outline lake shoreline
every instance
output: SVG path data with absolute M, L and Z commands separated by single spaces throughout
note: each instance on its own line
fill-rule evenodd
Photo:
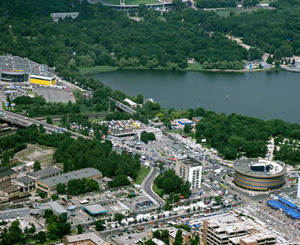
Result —
M 280 71 L 284 71 L 285 69 L 278 68 L 260 69 L 251 69 L 253 70 L 245 69 L 238 70 L 230 69 L 225 70 L 219 69 L 210 69 L 196 68 L 190 67 L 183 69 L 170 69 L 166 67 L 159 67 L 154 69 L 150 69 L 145 67 L 123 67 L 123 68 L 108 66 L 94 66 L 96 67 L 91 67 L 81 68 L 80 73 L 84 75 L 89 75 L 99 73 L 104 73 L 118 71 L 131 71 L 129 70 L 136 71 L 165 71 L 186 72 L 206 72 L 227 73 L 238 73 L 259 72 L 267 72 Z

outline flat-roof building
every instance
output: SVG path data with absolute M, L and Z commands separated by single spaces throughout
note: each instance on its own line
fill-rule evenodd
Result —
M 67 184 L 69 180 L 86 178 L 89 179 L 93 179 L 102 180 L 102 173 L 98 170 L 94 168 L 86 168 L 74 171 L 63 174 L 58 175 L 44 179 L 40 179 L 36 181 L 36 189 L 40 191 L 48 193 L 49 196 L 54 191 L 55 191 L 58 184 L 63 184 L 67 185 Z
M 48 202 L 49 207 L 53 210 L 54 214 L 58 215 L 59 216 L 63 216 L 67 217 L 67 210 L 61 205 L 56 201 L 52 201 L 54 202 Z
M 63 170 L 59 168 L 51 166 L 49 167 L 47 167 L 41 170 L 29 173 L 28 176 L 37 180 L 42 179 L 43 179 L 55 176 L 63 173 Z
M 25 176 L 18 178 L 14 179 L 11 181 L 12 185 L 18 188 L 22 192 L 27 192 L 33 190 L 35 187 L 35 179 L 32 178 L 27 176 Z
M 15 219 L 29 216 L 30 214 L 30 208 L 19 208 L 17 209 L 12 209 L 1 211 L 0 212 L 0 220 Z
M 85 206 L 82 208 L 89 214 L 93 216 L 100 215 L 108 212 L 109 211 L 104 208 L 104 207 L 99 204 L 95 204 L 91 205 Z
M 0 81 L 6 83 L 30 83 L 49 86 L 51 85 L 55 85 L 56 81 L 56 76 L 50 72 L 48 66 L 44 64 L 39 64 L 30 60 L 27 58 L 22 58 L 17 56 L 8 55 L 4 56 L 0 56 Z
M 271 232 L 261 224 L 249 218 L 245 217 L 240 217 L 236 215 L 228 213 L 218 217 L 211 217 L 203 222 L 203 237 L 205 244 L 210 245 L 224 245 L 228 244 L 233 245 L 275 245 L 276 243 L 276 238 L 275 234 Z
M 191 185 L 191 189 L 197 189 L 201 188 L 202 164 L 201 166 L 201 163 L 192 159 L 188 158 L 180 161 L 176 161 L 175 172 L 175 173 L 185 181 L 189 181 Z
M 80 244 L 93 245 L 107 245 L 111 244 L 103 240 L 100 236 L 93 232 L 88 232 L 90 233 L 78 234 L 79 235 L 66 236 L 64 239 L 64 244 L 67 245 L 76 245 Z

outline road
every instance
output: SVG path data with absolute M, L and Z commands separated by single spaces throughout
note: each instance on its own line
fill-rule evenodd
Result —
M 42 124 L 47 133 L 54 133 L 52 132 L 61 133 L 67 132 L 69 133 L 74 137 L 82 137 L 87 139 L 91 139 L 91 138 L 75 132 L 69 130 L 64 128 L 38 121 L 34 119 L 30 118 L 14 113 L 7 111 L 0 110 L 0 120 L 1 120 L 17 125 L 24 127 L 28 127 L 33 124 L 34 124 L 39 127 Z
M 155 179 L 158 175 L 159 174 L 159 170 L 155 167 L 152 167 L 151 165 L 151 170 L 148 175 L 143 182 L 141 186 L 142 189 L 144 193 L 145 193 L 157 202 L 161 208 L 165 205 L 165 201 L 161 198 L 153 191 L 152 186 L 153 188 L 153 183 Z

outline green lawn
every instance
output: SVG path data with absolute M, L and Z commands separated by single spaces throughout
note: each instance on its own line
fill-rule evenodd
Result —
M 139 185 L 141 184 L 146 177 L 150 171 L 151 169 L 150 167 L 142 166 L 138 173 L 137 179 L 136 179 L 135 183 Z
M 154 0 L 125 0 L 125 5 L 134 5 L 147 4 L 158 3 L 158 1 Z M 116 5 L 120 5 L 120 0 L 103 0 L 107 3 Z

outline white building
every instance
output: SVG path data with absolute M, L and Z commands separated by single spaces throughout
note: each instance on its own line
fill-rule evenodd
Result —
M 199 189 L 201 188 L 201 184 L 202 168 L 201 163 L 190 159 L 184 159 L 186 160 L 176 162 L 175 170 L 176 174 L 184 180 L 187 181 L 189 181 L 191 185 L 191 189 Z

